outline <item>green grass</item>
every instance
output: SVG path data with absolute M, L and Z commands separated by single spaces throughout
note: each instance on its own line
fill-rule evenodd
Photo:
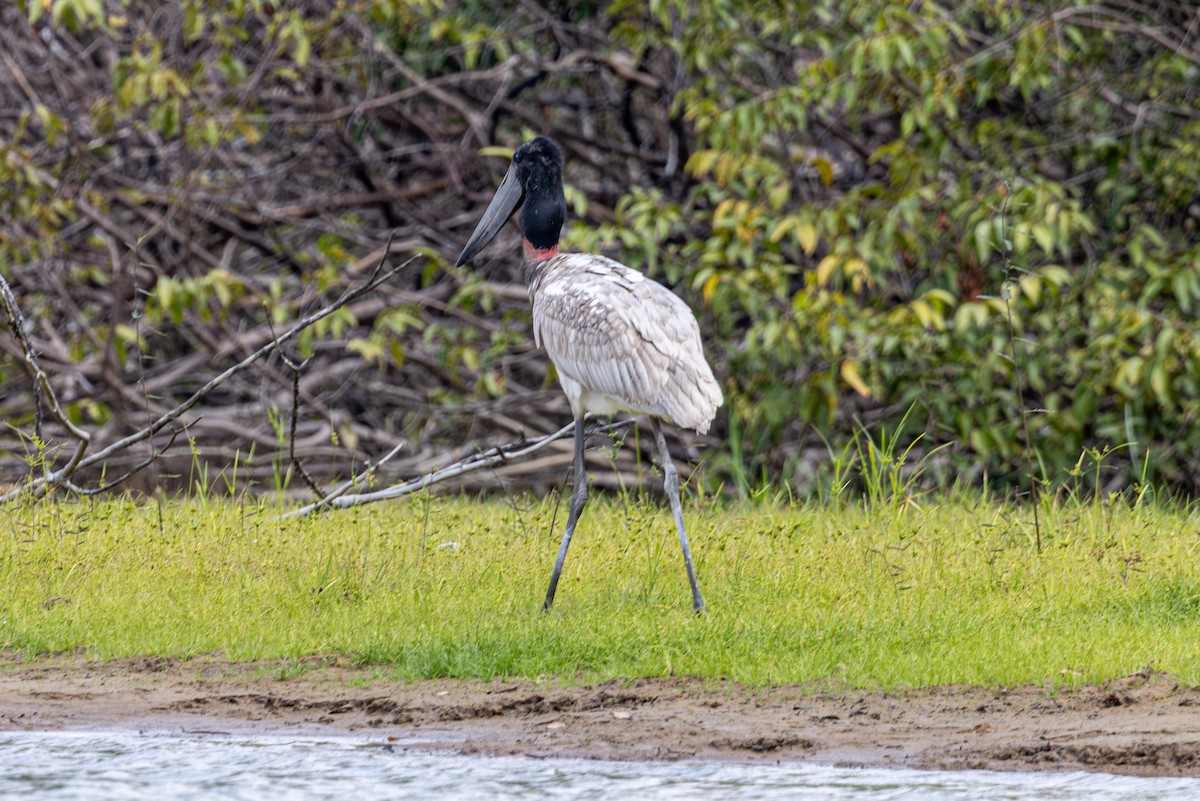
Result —
M 540 608 L 567 510 L 542 501 L 487 502 L 444 497 L 376 505 L 310 519 L 281 521 L 273 504 L 181 500 L 157 505 L 118 500 L 47 503 L 7 508 L 0 535 L 0 650 L 26 656 L 81 651 L 93 658 L 218 655 L 232 660 L 297 660 L 310 655 L 339 655 L 400 677 L 552 677 L 570 681 L 674 675 L 732 679 L 754 685 L 827 679 L 851 686 L 896 688 L 953 683 L 1000 685 L 1099 681 L 1153 666 L 1192 686 L 1200 681 L 1200 515 L 1188 508 L 1068 502 L 1043 509 L 1043 554 L 1035 553 L 1027 511 L 994 502 L 848 505 L 757 502 L 686 509 L 707 613 L 694 615 L 670 515 L 655 504 L 593 496 L 570 551 L 553 611 Z

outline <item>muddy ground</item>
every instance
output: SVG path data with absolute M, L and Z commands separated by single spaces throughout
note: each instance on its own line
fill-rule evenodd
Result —
M 141 660 L 95 663 L 69 658 L 27 662 L 0 656 L 0 730 L 79 730 L 120 728 L 152 732 L 349 734 L 406 748 L 483 754 L 657 760 L 692 759 L 808 761 L 838 765 L 962 769 L 1080 769 L 1144 775 L 1200 775 L 1200 689 L 1180 687 L 1163 674 L 1137 674 L 1101 685 L 1055 691 L 1037 687 L 990 689 L 960 687 L 884 692 L 789 686 L 760 689 L 683 679 L 622 681 L 580 686 L 525 681 L 404 683 L 373 678 L 369 672 L 329 662 L 312 665 L 294 678 L 281 678 L 282 666 L 235 664 L 208 659 L 184 661 Z

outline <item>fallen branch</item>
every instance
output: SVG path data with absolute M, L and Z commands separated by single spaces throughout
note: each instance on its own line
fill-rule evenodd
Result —
M 473 454 L 447 467 L 435 470 L 421 477 L 377 491 L 345 495 L 348 490 L 359 484 L 400 448 L 399 445 L 386 457 L 343 484 L 323 499 L 283 515 L 281 519 L 306 516 L 321 509 L 334 507 L 343 508 L 402 497 L 425 489 L 437 483 L 475 471 L 488 468 L 535 453 L 553 442 L 573 434 L 576 423 L 574 421 L 556 431 L 531 442 L 523 440 Z M 633 425 L 634 419 L 625 419 L 597 429 L 597 433 L 608 433 Z
M 405 442 L 399 442 L 390 451 L 373 464 L 369 464 L 364 470 L 350 479 L 316 502 L 284 516 L 280 519 L 295 516 L 301 516 L 333 506 L 347 507 L 356 504 L 352 503 L 341 502 L 344 494 L 352 488 L 361 484 L 404 447 Z

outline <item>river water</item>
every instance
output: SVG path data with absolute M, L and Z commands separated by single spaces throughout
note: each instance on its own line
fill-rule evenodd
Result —
M 888 799 L 987 801 L 1117 801 L 1192 801 L 1200 797 L 1200 779 L 1123 777 L 1104 774 L 961 772 L 836 768 L 813 765 L 776 765 L 705 762 L 627 762 L 463 756 L 414 752 L 376 741 L 350 737 L 333 738 L 139 734 L 126 732 L 64 733 L 0 732 L 0 798 L 99 800 L 297 799 L 343 801 L 397 799 L 613 799 L 808 799 L 824 801 L 881 801 Z

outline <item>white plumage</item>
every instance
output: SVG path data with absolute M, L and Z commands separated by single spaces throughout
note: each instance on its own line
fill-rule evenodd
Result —
M 547 350 L 576 419 L 588 411 L 607 416 L 623 410 L 664 418 L 682 427 L 706 433 L 718 407 L 723 403 L 722 393 L 703 354 L 700 330 L 692 311 L 678 296 L 639 272 L 603 256 L 588 254 L 560 254 L 546 261 L 529 265 L 533 328 L 536 343 Z

